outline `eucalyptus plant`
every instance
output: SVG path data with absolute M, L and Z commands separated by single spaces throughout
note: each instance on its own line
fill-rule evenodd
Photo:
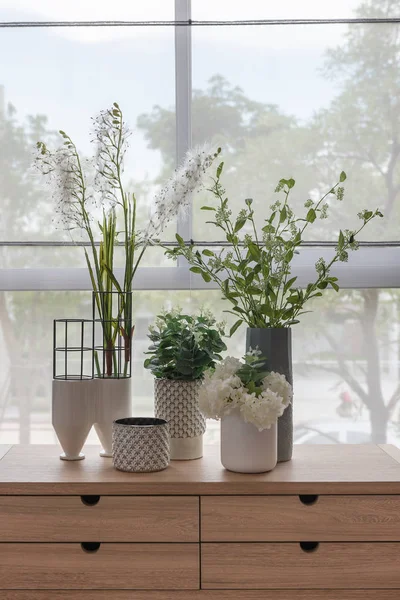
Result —
M 259 232 L 256 225 L 262 221 L 255 215 L 252 199 L 246 199 L 244 207 L 234 219 L 221 180 L 223 161 L 218 167 L 209 190 L 217 204 L 203 206 L 201 210 L 213 212 L 214 219 L 207 222 L 223 232 L 227 245 L 218 252 L 208 249 L 198 250 L 194 243 L 186 244 L 180 235 L 176 235 L 177 247 L 166 249 L 166 254 L 173 259 L 183 255 L 190 264 L 192 272 L 200 274 L 206 282 L 214 281 L 219 285 L 224 299 L 232 303 L 232 310 L 224 311 L 235 315 L 237 319 L 230 331 L 231 336 L 245 322 L 251 328 L 272 328 L 289 327 L 298 323 L 307 301 L 320 296 L 327 287 L 339 291 L 338 278 L 331 275 L 331 269 L 337 261 L 346 262 L 350 252 L 360 247 L 356 237 L 374 218 L 383 216 L 380 210 L 364 210 L 357 214 L 362 223 L 356 229 L 340 231 L 333 257 L 328 261 L 321 257 L 315 265 L 316 273 L 315 280 L 302 289 L 296 285 L 297 277 L 291 274 L 292 261 L 302 244 L 305 230 L 319 219 L 327 218 L 329 209 L 328 196 L 334 196 L 340 203 L 344 197 L 344 188 L 342 184 L 346 179 L 346 172 L 341 172 L 338 182 L 317 201 L 308 198 L 304 205 L 306 210 L 304 215 L 297 217 L 289 203 L 290 194 L 295 185 L 295 179 L 280 179 L 275 191 L 282 196 L 271 205 L 271 212 Z
M 100 112 L 94 119 L 94 132 L 95 156 L 90 159 L 82 157 L 70 136 L 60 129 L 60 134 L 63 144 L 55 150 L 49 150 L 44 142 L 38 142 L 35 166 L 53 187 L 53 196 L 56 202 L 56 213 L 63 229 L 72 234 L 77 230 L 89 243 L 90 251 L 84 250 L 98 313 L 102 325 L 106 377 L 118 376 L 118 353 L 116 349 L 116 341 L 119 334 L 124 340 L 124 363 L 123 374 L 126 375 L 131 358 L 131 340 L 134 328 L 132 322 L 132 283 L 147 247 L 154 242 L 173 218 L 188 205 L 194 192 L 201 188 L 204 175 L 218 154 L 205 147 L 191 151 L 174 174 L 156 194 L 154 200 L 154 211 L 145 229 L 139 230 L 137 226 L 137 201 L 134 193 L 126 189 L 123 181 L 124 161 L 131 132 L 127 127 L 118 103 L 114 103 L 111 108 Z M 115 246 L 123 246 L 125 254 L 123 282 L 117 280 L 114 268 Z M 95 351 L 95 362 L 98 376 L 103 374 Z M 114 292 L 118 297 L 118 302 L 113 301 Z M 99 248 L 96 242 L 98 236 L 100 240 Z
M 226 350 L 226 346 L 222 339 L 224 332 L 224 323 L 218 323 L 210 313 L 203 311 L 198 315 L 194 316 L 183 314 L 179 311 L 172 311 L 159 314 L 154 325 L 150 327 L 148 336 L 152 342 L 146 354 L 151 356 L 144 361 L 145 368 L 149 369 L 156 378 L 163 378 L 173 380 L 193 380 L 200 379 L 208 368 L 213 368 L 222 358 L 219 353 Z

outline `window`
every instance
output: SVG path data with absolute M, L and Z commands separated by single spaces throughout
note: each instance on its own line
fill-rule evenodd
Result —
M 348 172 L 344 204 L 331 203 L 331 218 L 316 227 L 293 265 L 302 286 L 313 279 L 316 259 L 330 254 L 339 229 L 353 226 L 361 209 L 381 207 L 386 217 L 365 231 L 361 248 L 335 270 L 342 284 L 340 293 L 328 292 L 294 330 L 295 436 L 298 443 L 353 443 L 369 440 L 399 444 L 400 436 L 400 244 L 399 33 L 400 1 L 357 0 L 328 3 L 289 0 L 276 4 L 262 1 L 150 0 L 143 4 L 117 0 L 111 4 L 104 1 L 68 2 L 0 0 L 0 22 L 20 25 L 0 27 L 0 52 L 5 56 L 0 83 L 0 413 L 0 443 L 54 443 L 50 417 L 52 319 L 68 316 L 89 316 L 91 299 L 90 284 L 81 249 L 52 223 L 53 200 L 37 184 L 30 172 L 33 146 L 39 138 L 51 142 L 60 126 L 72 136 L 83 153 L 90 151 L 90 116 L 117 100 L 134 132 L 125 171 L 141 203 L 143 223 L 148 216 L 152 197 L 160 181 L 170 174 L 190 144 L 211 140 L 221 145 L 226 166 L 224 182 L 234 211 L 239 210 L 244 199 L 253 196 L 258 215 L 265 216 L 274 198 L 273 190 L 280 177 L 293 177 L 295 209 L 302 211 L 304 200 L 334 184 L 341 170 Z M 189 311 L 204 305 L 219 313 L 226 308 L 217 289 L 189 271 L 187 265 L 168 261 L 160 248 L 150 248 L 135 281 L 134 414 L 146 416 L 152 413 L 152 379 L 143 366 L 147 327 L 163 306 L 178 305 Z M 214 245 L 221 241 L 207 223 L 198 197 L 188 213 L 171 226 L 164 239 L 171 242 L 177 230 L 184 239 Z M 244 328 L 228 341 L 229 351 L 241 356 L 244 349 Z M 208 442 L 218 442 L 218 423 L 208 424 Z M 193 27 L 171 22 L 186 22 L 192 17 Z

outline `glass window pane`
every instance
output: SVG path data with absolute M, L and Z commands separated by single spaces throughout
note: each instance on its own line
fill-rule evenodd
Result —
M 60 21 L 71 20 L 75 21 L 128 20 L 140 21 L 145 20 L 174 20 L 174 0 L 146 0 L 146 2 L 133 2 L 129 0 L 115 0 L 111 2 L 104 0 L 70 0 L 66 2 L 55 2 L 51 0 L 17 0 L 0 0 L 0 19 L 6 21 Z
M 220 0 L 216 2 L 209 0 L 192 0 L 192 14 L 194 20 L 241 20 L 264 19 L 324 19 L 353 18 L 360 15 L 361 5 L 368 8 L 368 16 L 377 18 L 390 16 L 392 17 L 399 16 L 400 12 L 398 4 L 394 2 L 389 3 L 385 0 L 373 0 L 365 3 L 358 0 L 338 0 L 334 2 L 322 2 L 318 0 L 284 0 L 280 2 L 275 2 L 271 0 L 247 0 L 244 4 L 243 0 Z
M 366 443 L 370 442 L 400 444 L 400 292 L 396 290 L 376 290 L 328 292 L 311 307 L 315 312 L 303 316 L 301 323 L 293 327 L 294 409 L 296 443 Z M 88 292 L 7 292 L 0 294 L 0 351 L 3 358 L 0 364 L 0 443 L 55 443 L 55 438 L 51 426 L 52 318 L 90 317 L 92 295 Z M 186 312 L 196 311 L 200 307 L 210 308 L 219 319 L 227 307 L 218 290 L 168 292 L 135 292 L 135 323 L 133 382 L 133 406 L 135 416 L 151 416 L 153 409 L 153 383 L 151 374 L 143 368 L 144 354 L 148 347 L 147 330 L 161 309 L 179 306 Z M 227 342 L 229 354 L 240 357 L 245 350 L 245 328 L 243 327 Z M 206 443 L 219 444 L 219 422 L 208 421 Z M 96 435 L 92 433 L 89 441 L 96 442 Z M 225 314 L 229 325 L 230 315 Z
M 33 29 L 2 29 L 0 33 L 0 53 L 8 58 L 4 61 L 0 82 L 0 203 L 2 215 L 0 226 L 0 240 L 31 240 L 72 239 L 54 223 L 54 204 L 49 189 L 34 178 L 30 170 L 36 142 L 43 139 L 52 149 L 60 144 L 60 136 L 55 133 L 61 128 L 69 134 L 84 157 L 91 156 L 97 151 L 91 141 L 93 137 L 93 124 L 91 118 L 117 101 L 123 111 L 126 122 L 133 131 L 126 156 L 124 178 L 126 188 L 135 192 L 138 202 L 138 227 L 148 222 L 160 172 L 164 168 L 164 179 L 171 174 L 171 170 L 166 170 L 158 148 L 147 143 L 144 130 L 139 128 L 141 115 L 149 113 L 155 105 L 166 102 L 170 108 L 169 127 L 164 127 L 158 137 L 164 144 L 175 146 L 175 117 L 174 32 L 172 27 L 104 27 L 83 27 L 79 28 Z M 176 227 L 174 223 L 164 237 L 172 238 Z
M 253 198 L 260 227 L 277 197 L 273 190 L 281 178 L 295 178 L 296 184 L 290 195 L 290 203 L 300 217 L 307 213 L 304 203 L 309 199 L 317 200 L 336 183 L 342 170 L 347 173 L 344 201 L 340 202 L 333 194 L 328 194 L 326 201 L 330 208 L 329 220 L 318 221 L 306 230 L 306 239 L 335 240 L 340 228 L 357 229 L 360 224 L 357 214 L 365 208 L 382 208 L 385 219 L 377 219 L 364 230 L 359 239 L 379 241 L 399 239 L 400 205 L 400 156 L 398 140 L 399 84 L 399 24 L 339 25 L 232 27 L 198 27 L 193 30 L 193 127 L 194 144 L 210 140 L 222 147 L 225 166 L 222 180 L 235 215 L 243 207 L 245 198 Z M 204 202 L 204 196 L 195 200 L 194 239 L 221 239 L 221 231 L 205 224 L 210 214 L 199 210 Z

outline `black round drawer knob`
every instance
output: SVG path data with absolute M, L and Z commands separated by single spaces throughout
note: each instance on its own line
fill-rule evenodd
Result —
M 84 542 L 82 543 L 81 544 L 81 548 L 86 552 L 92 552 L 90 553 L 96 552 L 98 551 L 101 545 L 101 543 L 99 542 Z
M 299 498 L 302 503 L 306 505 L 311 505 L 316 503 L 318 499 L 318 495 L 299 495 Z
M 82 495 L 81 498 L 82 503 L 88 506 L 93 506 L 97 504 L 100 500 L 100 495 Z
M 300 546 L 303 551 L 308 553 L 313 552 L 317 550 L 319 546 L 319 543 L 317 542 L 300 542 Z

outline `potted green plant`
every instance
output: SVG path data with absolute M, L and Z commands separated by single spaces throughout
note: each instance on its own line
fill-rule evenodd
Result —
M 222 338 L 224 331 L 223 324 L 218 324 L 210 313 L 203 311 L 196 316 L 186 315 L 176 310 L 160 314 L 155 322 L 154 326 L 150 327 L 148 336 L 152 343 L 147 352 L 149 356 L 144 363 L 145 368 L 150 369 L 155 378 L 155 417 L 166 420 L 169 424 L 171 440 L 171 459 L 180 460 L 201 458 L 203 451 L 203 435 L 206 428 L 205 419 L 198 407 L 198 393 L 205 371 L 221 360 L 220 353 L 227 348 Z
M 374 218 L 383 216 L 379 209 L 361 211 L 358 216 L 362 223 L 356 228 L 339 232 L 337 244 L 329 260 L 321 258 L 317 261 L 315 279 L 303 289 L 296 285 L 297 277 L 291 274 L 293 257 L 300 251 L 306 229 L 319 219 L 327 218 L 329 209 L 328 196 L 342 202 L 344 195 L 343 183 L 347 175 L 342 172 L 337 183 L 318 200 L 307 199 L 305 203 L 305 213 L 299 217 L 295 215 L 289 201 L 290 193 L 295 185 L 294 179 L 281 179 L 275 190 L 281 196 L 271 207 L 270 216 L 263 221 L 255 215 L 252 199 L 246 199 L 244 208 L 233 218 L 222 182 L 223 163 L 219 163 L 210 191 L 216 203 L 201 207 L 214 216 L 209 223 L 218 228 L 225 238 L 226 244 L 219 253 L 211 249 L 197 250 L 194 243 L 187 243 L 177 234 L 178 247 L 166 249 L 166 254 L 175 259 L 179 256 L 185 257 L 191 265 L 191 271 L 200 275 L 207 282 L 214 281 L 219 285 L 224 299 L 232 303 L 232 309 L 227 311 L 235 316 L 236 320 L 230 331 L 231 336 L 245 322 L 247 326 L 246 350 L 258 347 L 266 359 L 266 369 L 284 374 L 288 382 L 293 386 L 291 356 L 291 326 L 297 324 L 309 300 L 321 296 L 327 287 L 339 291 L 338 279 L 330 273 L 332 268 L 338 261 L 347 262 L 349 252 L 358 248 L 357 236 Z M 292 403 L 278 421 L 278 461 L 290 460 L 292 455 L 293 435 Z
M 96 431 L 103 446 L 102 456 L 112 456 L 112 420 L 131 416 L 132 406 L 131 387 L 132 339 L 134 329 L 132 311 L 132 284 L 146 249 L 158 239 L 170 221 L 189 205 L 193 193 L 201 188 L 204 175 L 218 154 L 205 147 L 188 152 L 182 164 L 154 197 L 154 210 L 145 228 L 139 229 L 137 222 L 137 198 L 124 182 L 124 161 L 130 134 L 119 105 L 115 102 L 111 107 L 101 112 L 93 119 L 95 154 L 91 159 L 83 157 L 67 132 L 59 131 L 62 144 L 53 151 L 42 142 L 38 142 L 35 166 L 51 187 L 59 226 L 70 234 L 73 241 L 85 242 L 89 248 L 83 248 L 93 290 L 93 322 L 100 325 L 100 340 L 96 341 L 94 351 L 95 383 L 91 385 L 93 401 L 96 405 L 94 420 Z M 118 278 L 113 264 L 116 246 L 123 247 L 125 258 L 122 278 Z M 61 392 L 59 388 L 66 385 L 64 381 L 53 381 L 53 395 Z

